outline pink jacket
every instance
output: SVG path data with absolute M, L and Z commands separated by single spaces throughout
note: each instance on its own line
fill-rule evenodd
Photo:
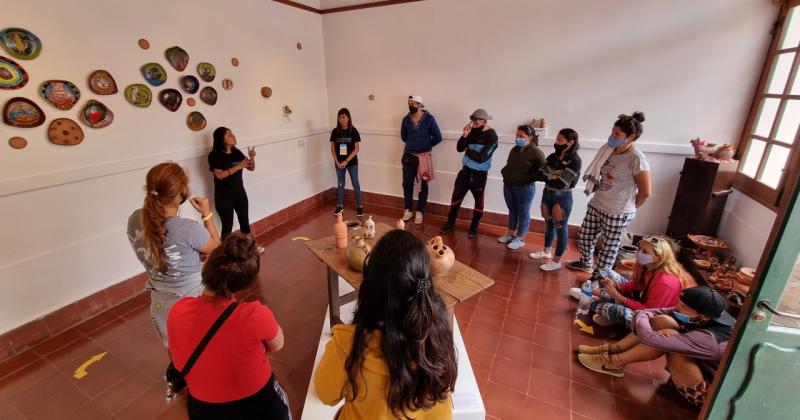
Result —
M 417 174 L 417 178 L 420 182 L 424 181 L 429 182 L 434 179 L 434 170 L 433 165 L 432 156 L 430 152 L 423 152 L 425 153 L 416 154 L 419 160 L 418 170 Z

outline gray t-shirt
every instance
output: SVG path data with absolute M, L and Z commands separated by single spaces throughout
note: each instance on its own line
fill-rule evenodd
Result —
M 628 151 L 621 154 L 612 154 L 606 161 L 601 168 L 599 182 L 593 197 L 588 204 L 607 214 L 615 214 L 636 213 L 635 203 L 637 191 L 637 186 L 633 177 L 641 172 L 650 170 L 649 164 L 644 154 L 635 145 Z
M 146 289 L 169 292 L 182 296 L 200 284 L 202 264 L 199 251 L 210 239 L 210 235 L 207 230 L 194 220 L 178 217 L 167 217 L 165 224 L 167 233 L 165 242 L 166 272 L 162 272 L 148 260 L 149 252 L 146 247 L 143 238 L 143 230 L 141 222 L 141 208 L 132 213 L 128 220 L 127 235 L 138 259 L 146 269 L 149 279 Z

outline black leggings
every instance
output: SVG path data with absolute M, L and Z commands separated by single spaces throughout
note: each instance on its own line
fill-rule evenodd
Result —
M 468 191 L 472 193 L 475 202 L 472 217 L 471 226 L 476 228 L 483 214 L 484 202 L 484 193 L 488 175 L 487 171 L 479 171 L 473 170 L 465 166 L 459 172 L 455 181 L 450 208 L 448 216 L 448 223 L 455 223 L 461 204 Z
M 221 239 L 225 238 L 232 232 L 234 211 L 237 215 L 241 231 L 246 234 L 250 234 L 250 228 L 248 211 L 249 205 L 248 198 L 245 190 L 243 188 L 241 191 L 229 192 L 219 192 L 215 194 L 215 205 L 222 224 L 221 233 Z
M 292 418 L 288 403 L 288 397 L 273 374 L 265 386 L 253 395 L 239 400 L 223 403 L 208 403 L 195 399 L 189 392 L 187 405 L 189 418 L 201 420 L 207 419 L 211 420 L 222 419 L 260 419 L 291 420 Z

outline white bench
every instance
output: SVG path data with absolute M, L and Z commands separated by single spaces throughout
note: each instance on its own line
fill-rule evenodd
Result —
M 485 420 L 485 409 L 457 322 L 453 322 L 454 343 L 458 357 L 458 374 L 454 392 L 452 396 L 454 420 Z M 314 377 L 318 365 L 324 352 L 325 346 L 331 337 L 329 317 L 329 311 L 326 311 L 326 318 L 323 323 L 322 330 L 311 378 L 304 406 L 302 418 L 306 420 L 331 420 L 343 402 L 333 407 L 325 405 L 318 399 L 314 384 Z M 356 302 L 351 302 L 341 307 L 341 317 L 344 323 L 352 322 L 352 317 Z M 339 278 L 340 293 L 348 293 L 354 289 L 342 279 Z

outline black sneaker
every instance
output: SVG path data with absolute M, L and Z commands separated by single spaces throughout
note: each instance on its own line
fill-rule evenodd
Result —
M 341 206 L 337 206 L 332 214 L 337 215 L 343 212 L 343 207 Z
M 580 271 L 588 273 L 592 273 L 593 270 L 587 267 L 579 260 L 575 260 L 573 261 L 568 261 L 565 265 L 568 269 L 576 271 Z
M 455 226 L 454 227 L 454 223 L 448 222 L 444 224 L 439 230 L 440 233 L 445 234 L 453 231 Z
M 363 217 L 365 213 L 363 207 L 358 207 L 356 213 L 357 217 Z
M 477 237 L 478 233 L 478 231 L 477 226 L 470 226 L 470 228 L 468 230 L 468 237 L 472 239 Z

